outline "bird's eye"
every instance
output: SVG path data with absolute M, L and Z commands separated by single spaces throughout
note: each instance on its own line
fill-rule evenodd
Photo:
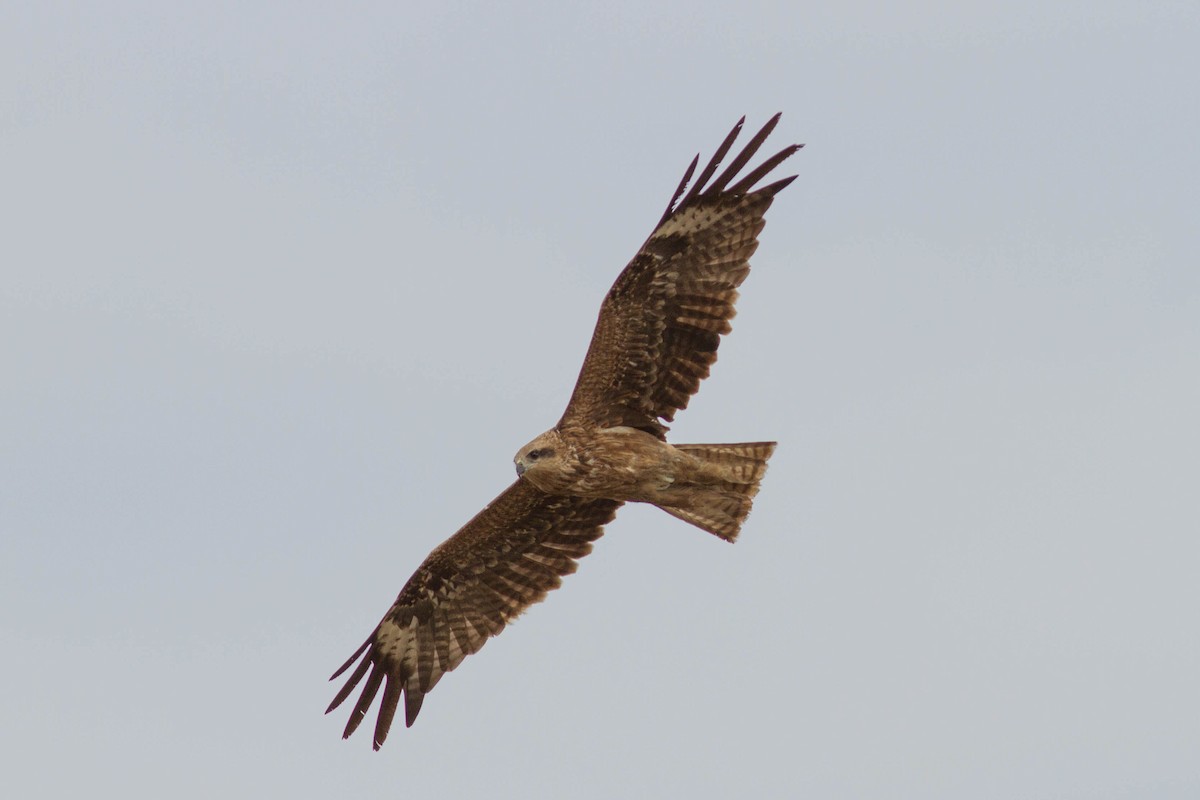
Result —
M 539 457 L 539 451 L 534 450 L 527 453 L 527 460 L 532 461 L 536 461 Z

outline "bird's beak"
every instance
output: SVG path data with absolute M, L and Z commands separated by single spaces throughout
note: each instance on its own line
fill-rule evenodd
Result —
M 518 476 L 522 476 L 525 472 L 526 468 L 523 461 L 518 460 L 514 462 L 516 470 Z

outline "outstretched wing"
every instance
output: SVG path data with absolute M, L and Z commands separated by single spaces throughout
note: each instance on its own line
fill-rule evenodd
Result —
M 442 676 L 504 629 L 507 623 L 561 584 L 561 577 L 576 571 L 576 560 L 586 555 L 622 502 L 547 495 L 520 478 L 459 531 L 434 550 L 412 576 L 373 633 L 332 677 L 333 681 L 362 658 L 325 713 L 335 709 L 367 678 L 342 736 L 348 737 L 359 727 L 382 684 L 384 692 L 374 732 L 374 748 L 378 750 L 386 738 L 403 691 L 407 727 L 413 724 L 424 698 Z
M 689 401 L 714 362 L 721 335 L 730 331 L 739 284 L 745 279 L 767 211 L 775 195 L 797 176 L 788 177 L 756 190 L 755 185 L 803 145 L 791 145 L 770 158 L 733 185 L 729 184 L 753 157 L 778 122 L 778 113 L 761 129 L 720 175 L 709 183 L 740 132 L 744 118 L 730 132 L 685 197 L 683 193 L 698 164 L 698 156 L 690 165 L 657 227 L 618 278 L 605 299 L 579 378 L 559 427 L 582 425 L 602 427 L 629 426 L 665 438 L 666 425 Z

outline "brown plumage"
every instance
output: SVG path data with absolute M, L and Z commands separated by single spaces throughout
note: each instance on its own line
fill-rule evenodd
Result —
M 375 727 L 374 748 L 382 746 L 403 695 L 406 725 L 412 725 L 426 695 L 441 678 L 570 574 L 623 502 L 647 502 L 730 542 L 737 539 L 776 443 L 668 445 L 666 424 L 686 405 L 715 361 L 721 335 L 730 332 L 735 302 L 773 197 L 796 177 L 791 176 L 755 190 L 755 185 L 801 146 L 788 146 L 730 185 L 777 125 L 776 114 L 714 179 L 744 122 L 740 120 L 690 187 L 699 158 L 693 159 L 656 228 L 607 293 L 579 378 L 560 422 L 516 453 L 518 480 L 448 540 L 435 549 L 411 577 L 377 628 L 332 678 L 356 666 L 326 712 L 336 709 L 359 685 L 363 687 L 344 732 L 346 738 L 356 730 L 382 687 L 383 695 Z

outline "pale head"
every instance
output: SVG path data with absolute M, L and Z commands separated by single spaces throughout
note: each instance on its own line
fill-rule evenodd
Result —
M 552 429 L 540 435 L 520 449 L 514 458 L 514 462 L 517 473 L 545 491 L 553 492 L 555 487 L 563 480 L 570 471 L 567 467 L 569 448 L 557 430 Z

